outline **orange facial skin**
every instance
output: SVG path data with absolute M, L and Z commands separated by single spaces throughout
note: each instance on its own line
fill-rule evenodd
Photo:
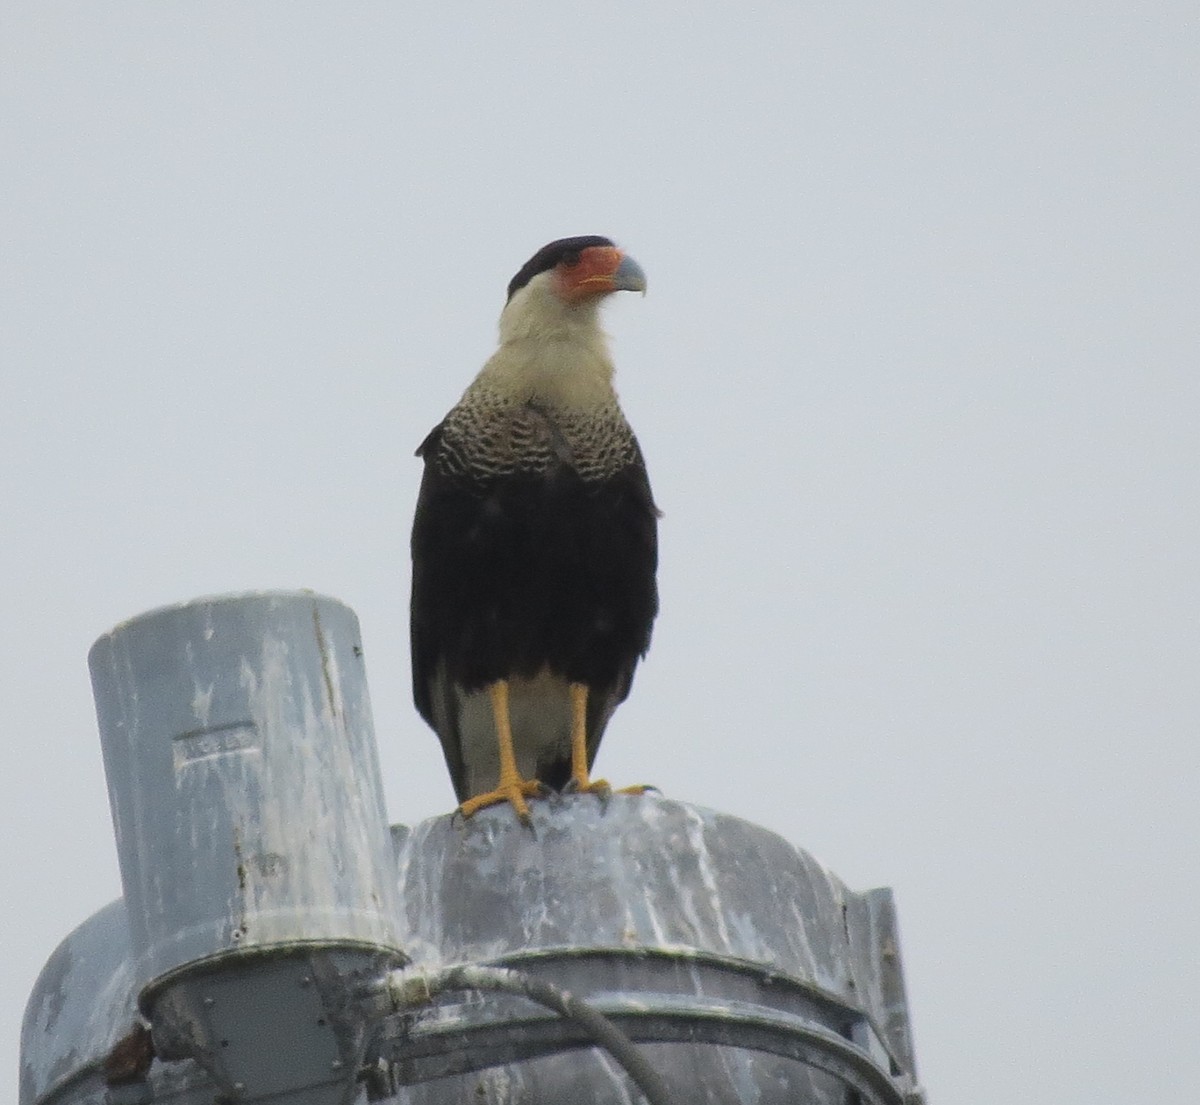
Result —
M 556 270 L 556 282 L 559 295 L 567 302 L 574 303 L 620 290 L 645 290 L 645 278 L 639 266 L 616 247 L 592 246 L 582 250 L 576 262 L 572 264 L 570 259 L 560 262 Z

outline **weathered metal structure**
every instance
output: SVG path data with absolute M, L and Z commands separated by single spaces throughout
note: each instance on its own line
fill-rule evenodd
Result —
M 280 593 L 205 600 L 135 618 L 98 641 L 90 656 L 125 895 L 77 928 L 55 951 L 29 999 L 22 1036 L 20 1105 L 250 1104 L 303 1105 L 586 1102 L 773 1103 L 920 1105 L 891 891 L 852 892 L 811 857 L 749 822 L 654 796 L 564 796 L 534 803 L 532 832 L 501 806 L 465 820 L 447 815 L 410 828 L 386 825 L 356 618 L 337 602 L 309 594 Z

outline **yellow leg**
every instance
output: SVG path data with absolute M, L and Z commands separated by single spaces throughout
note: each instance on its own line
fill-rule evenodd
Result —
M 586 684 L 572 683 L 569 687 L 572 717 L 572 733 L 571 737 L 572 767 L 571 779 L 567 789 L 573 792 L 597 794 L 602 800 L 607 799 L 614 791 L 606 779 L 590 780 L 587 756 L 586 727 L 586 715 L 588 688 Z M 647 785 L 635 785 L 616 790 L 618 794 L 639 795 L 658 788 Z
M 572 768 L 571 790 L 581 793 L 594 793 L 605 799 L 611 792 L 611 787 L 605 779 L 590 781 L 587 753 L 586 711 L 587 707 L 588 689 L 587 684 L 571 683 L 569 687 L 572 721 L 571 744 Z
M 524 780 L 517 769 L 509 711 L 509 690 L 507 681 L 501 680 L 488 686 L 497 738 L 499 757 L 499 781 L 494 790 L 471 798 L 461 804 L 460 811 L 464 817 L 469 817 L 482 808 L 506 801 L 511 804 L 522 823 L 529 824 L 530 816 L 526 798 L 540 794 L 544 788 L 537 780 Z

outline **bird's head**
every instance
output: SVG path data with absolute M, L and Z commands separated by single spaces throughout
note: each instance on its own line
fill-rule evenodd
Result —
M 596 300 L 618 290 L 646 291 L 646 278 L 639 265 L 615 246 L 611 240 L 600 236 L 581 236 L 556 240 L 541 248 L 523 266 L 508 284 L 508 303 L 521 291 L 532 286 L 556 297 L 568 306 Z
M 619 290 L 645 291 L 646 279 L 641 267 L 608 239 L 600 236 L 578 236 L 554 241 L 543 247 L 526 262 L 509 283 L 506 305 L 501 317 L 502 341 L 549 334 L 561 331 L 595 327 L 598 304 L 608 295 Z

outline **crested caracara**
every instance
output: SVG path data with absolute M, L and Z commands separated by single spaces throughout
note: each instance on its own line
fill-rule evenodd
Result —
M 628 693 L 638 661 L 647 651 L 657 607 L 657 515 L 641 451 L 619 405 L 613 384 L 614 366 L 598 318 L 600 305 L 614 290 L 646 290 L 642 269 L 605 237 L 585 236 L 554 241 L 540 250 L 512 278 L 499 324 L 499 346 L 456 405 L 416 451 L 425 464 L 412 533 L 413 574 L 411 624 L 414 699 L 421 716 L 437 731 L 463 814 L 506 800 L 527 821 L 527 798 L 549 787 L 607 794 L 609 785 L 588 775 L 606 724 Z

